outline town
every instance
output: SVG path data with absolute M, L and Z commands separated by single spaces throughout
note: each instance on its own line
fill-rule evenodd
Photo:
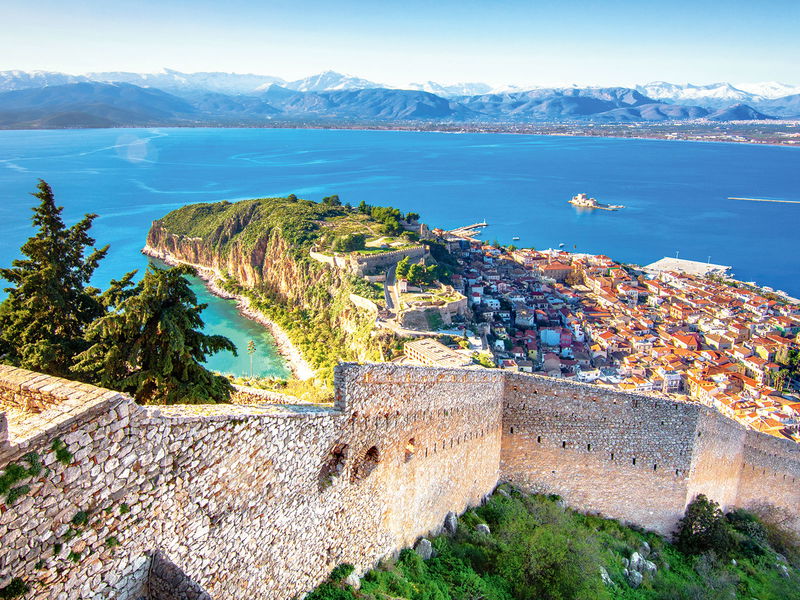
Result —
M 443 366 L 478 364 L 483 366 L 571 379 L 626 391 L 661 395 L 704 404 L 755 430 L 800 442 L 800 348 L 800 305 L 792 299 L 726 279 L 725 268 L 696 262 L 665 259 L 645 268 L 617 263 L 607 256 L 571 253 L 561 250 L 517 249 L 435 230 L 459 264 L 451 279 L 453 289 L 463 292 L 470 309 L 465 316 L 454 315 L 442 341 L 451 348 L 429 338 L 407 342 L 404 361 Z

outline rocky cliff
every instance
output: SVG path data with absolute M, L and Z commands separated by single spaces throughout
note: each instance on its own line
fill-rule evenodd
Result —
M 147 253 L 190 264 L 213 271 L 218 285 L 227 291 L 248 298 L 251 306 L 279 325 L 326 382 L 331 382 L 333 366 L 340 360 L 380 360 L 382 337 L 372 335 L 375 315 L 357 307 L 349 298 L 357 283 L 353 275 L 309 259 L 308 254 L 312 245 L 321 235 L 330 233 L 332 219 L 342 218 L 343 210 L 300 200 L 266 199 L 233 203 L 225 202 L 184 207 L 153 223 L 147 237 Z

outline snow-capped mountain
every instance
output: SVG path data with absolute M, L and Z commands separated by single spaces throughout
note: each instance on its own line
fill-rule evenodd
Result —
M 724 108 L 734 104 L 743 103 L 757 106 L 769 101 L 800 93 L 800 85 L 793 85 L 775 82 L 740 84 L 733 85 L 729 83 L 722 82 L 708 85 L 676 84 L 665 82 L 653 82 L 648 84 L 636 86 L 637 90 L 649 97 L 671 103 L 692 103 L 711 108 Z
M 383 88 L 390 87 L 385 85 L 377 83 L 364 79 L 332 71 L 326 71 L 321 73 L 298 80 L 282 84 L 282 87 L 296 91 L 307 92 L 316 92 Z M 270 86 L 264 86 L 263 89 L 265 89 Z
M 0 92 L 34 88 L 41 88 L 51 86 L 89 81 L 88 77 L 80 75 L 71 75 L 57 72 L 39 71 L 32 71 L 28 72 L 17 70 L 0 72 Z
M 9 91 L 45 87 L 91 81 L 117 83 L 127 83 L 146 88 L 156 88 L 176 94 L 206 92 L 233 94 L 253 94 L 260 87 L 276 83 L 281 84 L 285 81 L 279 77 L 260 75 L 213 72 L 185 73 L 169 69 L 155 73 L 109 72 L 97 72 L 78 75 L 40 71 L 27 72 L 21 71 L 10 71 L 0 72 L 0 91 Z
M 441 84 L 431 81 L 427 81 L 423 83 L 411 83 L 405 86 L 399 86 L 404 89 L 423 91 L 435 94 L 443 97 L 450 98 L 460 96 L 471 96 L 489 93 L 494 91 L 492 87 L 487 84 L 479 82 L 469 82 L 457 83 L 449 85 L 445 84 Z
M 753 95 L 724 82 L 707 85 L 698 85 L 688 84 L 682 85 L 659 81 L 636 86 L 637 91 L 653 99 L 664 100 L 675 102 L 693 101 L 710 99 L 721 101 L 741 102 L 752 101 Z
M 142 87 L 158 88 L 173 93 L 188 93 L 207 92 L 231 94 L 253 94 L 262 86 L 268 86 L 274 83 L 283 84 L 284 80 L 278 77 L 261 75 L 212 72 L 184 73 L 165 68 L 162 72 L 154 73 L 106 72 L 89 73 L 85 76 L 93 81 L 116 82 L 128 83 Z
M 766 99 L 775 99 L 793 95 L 800 94 L 800 85 L 794 85 L 777 82 L 763 82 L 761 83 L 743 83 L 735 84 L 736 88 L 754 95 L 762 97 Z

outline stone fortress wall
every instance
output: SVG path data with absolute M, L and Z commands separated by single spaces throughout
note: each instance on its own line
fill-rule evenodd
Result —
M 411 259 L 418 260 L 429 255 L 426 246 L 417 245 L 406 248 L 373 254 L 361 254 L 355 252 L 342 255 L 334 254 L 327 254 L 311 250 L 309 254 L 310 258 L 327 265 L 352 272 L 357 275 L 362 276 L 379 268 L 388 267 L 395 264 L 407 256 Z
M 332 406 L 274 404 L 241 389 L 235 405 L 144 407 L 123 394 L 0 365 L 0 468 L 26 471 L 13 484 L 15 498 L 0 494 L 0 588 L 17 576 L 32 587 L 31 597 L 77 599 L 293 598 L 316 586 L 337 563 L 350 562 L 361 572 L 427 533 L 438 530 L 446 514 L 478 504 L 502 480 L 532 490 L 560 494 L 572 505 L 669 533 L 690 499 L 702 492 L 730 507 L 768 500 L 796 512 L 800 503 L 800 450 L 793 444 L 750 431 L 703 407 L 538 377 L 483 370 L 347 364 L 336 369 L 336 399 Z

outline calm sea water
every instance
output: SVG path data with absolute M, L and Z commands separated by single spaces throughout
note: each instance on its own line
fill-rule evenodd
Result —
M 45 178 L 52 186 L 70 224 L 88 211 L 100 214 L 93 232 L 100 244 L 111 243 L 111 253 L 97 273 L 97 285 L 147 262 L 140 253 L 150 221 L 186 203 L 290 194 L 316 200 L 334 193 L 350 203 L 388 204 L 421 213 L 426 224 L 448 228 L 484 220 L 490 223 L 482 237 L 523 246 L 556 247 L 563 242 L 565 249 L 606 254 L 619 261 L 646 264 L 668 255 L 734 266 L 734 275 L 800 296 L 800 263 L 798 249 L 800 205 L 729 200 L 731 196 L 800 201 L 800 148 L 667 141 L 503 135 L 324 130 L 227 129 L 128 129 L 116 130 L 0 131 L 0 264 L 8 264 L 30 233 L 29 209 L 37 178 Z M 248 340 L 255 339 L 258 348 L 253 371 L 261 375 L 287 373 L 264 329 L 237 315 L 232 303 L 209 296 L 198 283 L 196 290 L 209 307 L 205 314 L 208 331 L 230 336 L 240 349 L 240 358 L 220 354 L 210 360 L 211 367 L 233 373 L 249 373 Z M 586 192 L 603 202 L 627 206 L 620 212 L 581 212 L 565 202 L 577 192 Z

